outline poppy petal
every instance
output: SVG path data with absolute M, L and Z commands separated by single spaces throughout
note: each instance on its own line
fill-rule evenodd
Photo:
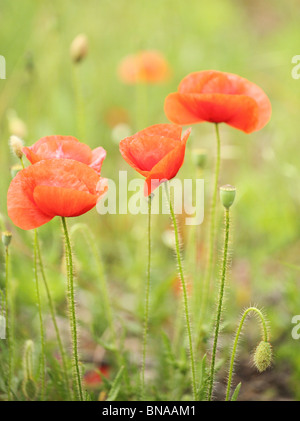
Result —
M 182 129 L 180 125 L 168 124 L 157 124 L 149 127 L 138 132 L 138 135 L 145 134 L 143 135 L 152 136 L 156 136 L 167 137 L 171 139 L 177 140 L 181 141 L 181 135 Z
M 266 125 L 271 116 L 271 105 L 267 96 L 260 87 L 244 78 L 231 73 L 210 70 L 192 73 L 186 76 L 179 85 L 178 92 L 168 95 L 165 101 L 165 112 L 168 118 L 173 122 L 177 124 L 193 124 L 207 121 L 216 123 L 223 122 L 247 133 L 259 130 Z
M 186 143 L 192 129 L 188 129 L 185 133 L 183 138 L 179 145 L 174 148 L 162 159 L 155 165 L 149 173 L 145 181 L 144 191 L 144 195 L 147 196 L 151 194 L 163 181 L 172 179 L 176 176 L 184 161 Z
M 31 229 L 42 225 L 52 219 L 54 215 L 67 216 L 75 216 L 86 212 L 96 205 L 97 200 L 103 190 L 97 190 L 100 177 L 93 169 L 86 165 L 77 161 L 66 159 L 51 159 L 41 161 L 19 172 L 12 181 L 8 191 L 7 203 L 9 216 L 16 225 L 23 229 Z
M 177 94 L 177 100 L 195 116 L 198 116 L 199 120 L 197 121 L 205 121 L 217 123 L 224 122 L 247 133 L 249 133 L 257 129 L 258 117 L 258 107 L 256 101 L 247 96 L 239 95 L 211 94 L 181 94 Z M 181 124 L 186 124 L 186 122 L 182 122 Z
M 34 200 L 39 209 L 43 209 L 43 212 L 53 217 L 55 216 L 72 217 L 78 216 L 87 212 L 95 206 L 97 202 L 98 196 L 82 191 L 59 187 L 40 185 L 38 185 L 34 190 L 33 194 Z
M 100 147 L 98 147 L 92 151 L 92 157 L 90 165 L 91 169 L 92 168 L 98 173 L 100 174 L 102 165 L 103 162 L 106 157 L 106 152 L 104 148 Z
M 137 134 L 120 142 L 120 150 L 123 157 L 128 163 L 142 175 L 147 176 L 149 172 L 156 164 L 161 159 L 180 143 L 180 140 L 168 138 L 167 137 L 155 135 L 151 136 L 140 132 Z
M 54 158 L 72 159 L 89 165 L 92 159 L 92 154 L 91 150 L 89 146 L 76 140 L 60 139 L 52 139 L 56 137 L 54 135 L 47 140 L 43 140 L 37 147 L 37 143 L 31 147 L 24 147 L 23 151 L 29 161 L 33 164 L 41 160 L 46 159 L 56 159 Z
M 54 216 L 47 215 L 41 211 L 27 193 L 26 190 L 28 187 L 26 181 L 22 176 L 19 176 L 20 172 L 16 176 L 12 181 L 9 187 L 7 195 L 7 205 L 8 215 L 15 225 L 20 228 L 24 230 L 28 230 L 36 228 L 50 221 Z

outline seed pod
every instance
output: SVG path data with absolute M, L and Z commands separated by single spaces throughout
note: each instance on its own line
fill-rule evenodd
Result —
M 221 187 L 220 188 L 220 198 L 223 205 L 226 209 L 229 209 L 233 203 L 236 195 L 236 189 L 235 187 L 228 184 Z
M 272 348 L 270 343 L 265 341 L 261 341 L 257 347 L 254 354 L 254 364 L 258 371 L 261 372 L 265 371 L 271 364 L 272 362 Z
M 12 237 L 12 233 L 8 231 L 6 231 L 2 233 L 2 242 L 5 247 L 8 247 L 11 241 Z

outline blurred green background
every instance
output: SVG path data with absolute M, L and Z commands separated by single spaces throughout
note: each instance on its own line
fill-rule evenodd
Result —
M 258 339 L 257 326 L 251 321 L 246 329 L 236 374 L 245 386 L 240 396 L 245 399 L 300 399 L 300 342 L 291 338 L 292 317 L 300 312 L 300 240 L 300 174 L 299 133 L 300 81 L 292 78 L 292 57 L 299 54 L 300 1 L 218 0 L 153 0 L 148 2 L 139 0 L 31 1 L 14 2 L 2 0 L 0 8 L 0 54 L 6 58 L 6 80 L 0 80 L 0 208 L 6 227 L 13 232 L 12 255 L 12 269 L 16 318 L 16 338 L 21 347 L 25 339 L 38 337 L 38 320 L 36 312 L 32 265 L 32 233 L 16 229 L 7 217 L 6 194 L 11 179 L 10 167 L 17 162 L 8 149 L 9 135 L 21 130 L 25 143 L 30 145 L 45 135 L 58 134 L 79 136 L 77 116 L 76 88 L 79 93 L 84 118 L 84 138 L 79 139 L 93 147 L 101 145 L 108 151 L 102 170 L 103 176 L 118 180 L 118 170 L 129 170 L 128 178 L 137 176 L 120 157 L 117 141 L 141 128 L 136 120 L 136 87 L 124 85 L 118 78 L 117 69 L 122 58 L 139 50 L 154 49 L 163 52 L 173 72 L 170 80 L 163 84 L 147 86 L 144 93 L 147 97 L 143 125 L 167 122 L 163 109 L 164 99 L 168 93 L 175 91 L 181 79 L 190 72 L 211 69 L 236 73 L 258 84 L 269 96 L 273 109 L 272 120 L 263 130 L 249 135 L 221 125 L 222 153 L 221 184 L 234 184 L 237 188 L 237 200 L 233 209 L 232 270 L 228 283 L 223 343 L 225 355 L 231 343 L 233 333 L 242 309 L 251 303 L 263 307 L 270 321 L 271 335 L 275 356 L 273 369 L 258 377 L 250 362 L 250 354 Z M 100 215 L 94 210 L 77 220 L 89 224 L 97 238 L 117 315 L 137 342 L 141 331 L 146 253 L 146 215 Z M 172 250 L 165 240 L 170 228 L 168 215 L 154 216 L 153 245 L 153 280 L 151 314 L 151 346 L 154 356 L 161 346 L 160 332 L 162 328 L 168 330 L 179 307 L 179 302 L 172 288 L 176 267 Z M 95 267 L 83 241 L 76 237 L 74 243 L 79 290 L 78 299 L 82 328 L 88 331 L 93 329 L 99 336 L 105 329 Z M 59 313 L 63 316 L 65 309 L 64 293 L 63 252 L 58 218 L 40 229 L 48 275 Z M 215 149 L 214 126 L 205 123 L 194 127 L 188 144 L 186 162 L 179 174 L 181 178 L 197 176 L 192 157 L 194 148 L 207 149 L 208 161 L 204 174 L 207 199 L 213 170 Z M 76 67 L 71 61 L 69 51 L 72 40 L 80 33 L 86 33 L 90 47 L 86 59 Z M 205 253 L 205 220 L 199 231 L 201 245 L 199 277 Z M 187 259 L 186 272 L 191 277 L 195 271 Z M 189 238 L 188 228 L 182 227 L 183 238 Z M 127 347 L 134 356 L 135 346 L 128 342 Z M 221 241 L 222 210 L 219 205 Z M 226 374 L 225 368 L 220 374 L 221 383 Z M 0 271 L 3 285 L 3 256 Z M 47 306 L 45 300 L 45 316 L 47 320 Z

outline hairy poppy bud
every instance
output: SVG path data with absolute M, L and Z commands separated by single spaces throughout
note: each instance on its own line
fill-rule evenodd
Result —
M 225 185 L 221 187 L 220 188 L 220 198 L 223 205 L 226 209 L 229 209 L 233 203 L 235 198 L 236 192 L 236 188 L 233 186 L 229 185 Z
M 261 372 L 265 371 L 271 364 L 272 360 L 272 348 L 270 343 L 265 341 L 261 341 L 257 347 L 254 354 L 254 364 L 258 371 Z
M 8 247 L 11 241 L 12 237 L 12 233 L 8 231 L 6 231 L 2 233 L 2 242 L 5 247 Z
M 11 169 L 11 177 L 14 178 L 17 174 L 17 173 L 23 169 L 23 168 L 20 164 L 16 164 L 12 166 Z
M 32 360 L 33 358 L 34 344 L 32 340 L 27 340 L 25 343 L 23 358 L 23 363 L 24 379 L 22 383 L 22 387 L 23 393 L 27 400 L 34 400 L 38 392 L 36 383 L 34 379 L 33 380 L 32 368 L 32 364 L 33 364 Z
M 12 153 L 14 153 L 20 160 L 23 156 L 23 152 L 22 150 L 24 145 L 22 140 L 18 137 L 14 135 L 12 137 L 11 135 L 9 142 Z
M 206 165 L 207 159 L 207 155 L 206 150 L 202 149 L 197 149 L 193 151 L 192 156 L 194 162 L 196 166 L 200 169 L 204 169 Z
M 87 54 L 88 50 L 88 40 L 86 35 L 84 34 L 78 34 L 74 39 L 71 44 L 70 49 L 70 54 L 71 58 L 74 63 L 78 63 L 84 59 Z

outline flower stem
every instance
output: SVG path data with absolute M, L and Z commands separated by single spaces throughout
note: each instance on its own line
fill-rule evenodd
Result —
M 63 370 L 65 378 L 66 388 L 69 392 L 69 381 L 68 370 L 65 351 L 64 350 L 62 342 L 57 323 L 56 319 L 55 308 L 52 299 L 45 272 L 42 258 L 39 239 L 38 235 L 38 231 L 36 228 L 36 241 L 37 255 L 39 263 L 41 273 L 46 292 L 47 297 L 51 315 L 53 324 L 55 331 L 58 344 L 62 360 Z
M 72 340 L 73 358 L 73 381 L 74 385 L 77 384 L 77 392 L 81 401 L 83 400 L 83 394 L 81 380 L 80 370 L 79 366 L 78 343 L 77 327 L 76 314 L 75 304 L 74 289 L 74 284 L 73 263 L 71 245 L 66 221 L 65 217 L 61 217 L 65 241 L 66 260 L 67 272 L 68 283 L 67 294 L 69 313 L 70 327 Z
M 45 390 L 45 338 L 43 322 L 42 316 L 41 303 L 39 287 L 38 266 L 38 259 L 37 232 L 35 229 L 34 234 L 34 266 L 35 278 L 36 290 L 38 309 L 40 325 L 41 347 L 41 400 L 44 400 Z
M 255 307 L 249 307 L 249 308 L 245 310 L 241 318 L 236 334 L 233 347 L 231 356 L 229 372 L 227 386 L 226 396 L 225 400 L 227 401 L 229 400 L 233 371 L 235 358 L 238 342 L 241 332 L 244 323 L 249 313 L 254 312 L 257 314 L 261 321 L 263 336 L 264 341 L 267 342 L 269 341 L 268 329 L 267 328 L 266 322 L 263 315 L 261 311 Z
M 212 276 L 212 272 L 214 257 L 215 240 L 216 232 L 216 208 L 218 189 L 218 185 L 220 169 L 221 149 L 221 144 L 220 140 L 219 127 L 216 122 L 215 126 L 217 145 L 217 151 L 215 167 L 214 187 L 211 204 L 210 217 L 209 239 L 209 243 L 207 261 L 207 265 L 204 278 L 201 305 L 200 315 L 199 330 L 201 329 L 202 323 L 205 316 L 208 301 L 210 285 L 211 280 Z
M 144 323 L 143 338 L 143 353 L 142 357 L 141 378 L 141 390 L 140 395 L 142 400 L 144 399 L 145 377 L 146 354 L 147 342 L 147 338 L 149 323 L 149 302 L 150 292 L 151 270 L 151 206 L 152 198 L 150 195 L 148 198 L 148 256 L 147 273 L 147 277 L 145 295 Z
M 12 354 L 11 339 L 10 324 L 9 301 L 9 255 L 8 246 L 6 246 L 5 249 L 5 300 L 6 322 L 6 335 L 8 347 L 8 365 L 7 388 L 7 400 L 10 401 L 11 399 L 11 389 L 12 367 Z
M 227 265 L 228 255 L 229 242 L 230 220 L 229 209 L 225 209 L 225 231 L 224 248 L 222 265 L 221 278 L 219 292 L 217 313 L 213 346 L 212 356 L 210 377 L 209 381 L 208 400 L 210 401 L 212 397 L 213 385 L 214 381 L 215 369 L 215 364 L 216 356 L 220 326 L 223 304 L 226 276 Z
M 168 189 L 168 185 L 169 184 L 165 183 L 166 194 L 169 202 L 170 210 L 171 217 L 174 229 L 175 239 L 175 243 L 178 266 L 181 283 L 182 287 L 184 308 L 187 330 L 189 344 L 190 358 L 191 377 L 192 381 L 192 385 L 194 400 L 196 400 L 196 375 L 194 358 L 192 338 L 191 330 L 191 326 L 189 313 L 188 298 L 187 289 L 184 277 L 180 250 L 178 229 L 175 215 Z
M 103 297 L 103 301 L 105 313 L 107 320 L 108 326 L 110 330 L 112 336 L 114 348 L 114 352 L 117 360 L 120 367 L 124 366 L 124 376 L 128 389 L 130 389 L 130 381 L 124 357 L 119 350 L 118 345 L 118 340 L 116 328 L 114 322 L 113 313 L 111 303 L 109 296 L 107 282 L 103 267 L 102 260 L 96 245 L 96 241 L 91 231 L 87 225 L 82 223 L 78 223 L 72 226 L 71 233 L 71 238 L 76 231 L 80 230 L 83 234 L 84 238 L 87 243 L 94 258 L 97 268 L 99 275 L 99 279 L 101 290 L 101 296 Z

